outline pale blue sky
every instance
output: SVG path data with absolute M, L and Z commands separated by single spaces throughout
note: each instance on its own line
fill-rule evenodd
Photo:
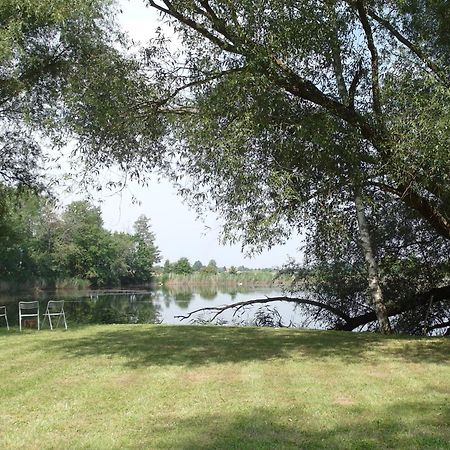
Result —
M 103 193 L 100 198 L 105 226 L 109 229 L 117 231 L 131 231 L 133 223 L 141 213 L 150 218 L 163 258 L 173 261 L 183 256 L 188 257 L 192 263 L 198 259 L 205 263 L 214 258 L 220 266 L 243 265 L 249 267 L 270 267 L 283 265 L 289 257 L 298 257 L 297 249 L 300 244 L 300 239 L 297 235 L 284 246 L 277 246 L 250 259 L 245 257 L 239 245 L 231 246 L 223 246 L 219 244 L 220 225 L 215 216 L 209 215 L 203 218 L 203 222 L 196 219 L 196 214 L 186 206 L 168 181 L 157 181 L 155 175 L 146 187 L 131 183 L 120 194 L 110 195 Z M 140 0 L 120 0 L 122 13 L 119 18 L 121 25 L 134 40 L 145 43 L 153 34 L 159 24 L 157 15 Z M 133 196 L 141 203 L 132 204 Z

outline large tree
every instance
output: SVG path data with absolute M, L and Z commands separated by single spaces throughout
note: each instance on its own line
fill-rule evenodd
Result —
M 322 1 L 308 2 L 200 0 L 188 1 L 162 0 L 146 2 L 172 24 L 185 49 L 179 58 L 170 59 L 160 37 L 147 52 L 148 62 L 156 77 L 160 96 L 138 106 L 139 114 L 163 114 L 168 118 L 170 145 L 178 149 L 174 178 L 181 171 L 192 178 L 191 188 L 182 187 L 197 204 L 207 198 L 225 217 L 228 234 L 255 246 L 275 243 L 284 239 L 292 230 L 306 225 L 315 232 L 326 209 L 339 215 L 350 203 L 355 212 L 372 288 L 372 300 L 383 330 L 388 331 L 387 312 L 382 298 L 375 250 L 372 245 L 368 205 L 376 196 L 394 209 L 402 204 L 414 212 L 444 240 L 450 239 L 450 187 L 448 180 L 450 169 L 449 58 L 450 54 L 448 20 L 449 11 L 444 2 L 390 1 Z M 332 207 L 339 200 L 341 210 Z
M 153 266 L 160 261 L 161 258 L 159 250 L 155 243 L 156 236 L 151 229 L 150 219 L 149 219 L 144 215 L 140 215 L 134 224 L 134 234 L 135 246 L 134 257 L 132 262 L 132 266 L 134 270 L 134 282 L 148 282 L 152 280 L 153 276 Z

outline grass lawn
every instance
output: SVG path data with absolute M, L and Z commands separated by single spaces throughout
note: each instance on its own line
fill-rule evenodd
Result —
M 55 331 L 23 332 L 0 330 L 0 449 L 7 449 L 135 449 L 373 449 L 450 449 L 450 338 L 427 338 L 383 337 L 379 335 L 281 329 L 132 325 L 106 325 Z

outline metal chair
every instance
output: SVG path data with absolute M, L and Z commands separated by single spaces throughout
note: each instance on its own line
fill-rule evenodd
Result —
M 10 328 L 9 327 L 8 319 L 7 315 L 6 306 L 0 306 L 0 317 L 4 317 L 5 319 L 8 331 L 9 331 Z
M 64 326 L 67 331 L 67 324 L 64 309 L 64 300 L 57 301 L 53 300 L 50 300 L 47 305 L 47 307 L 43 317 L 43 324 L 45 323 L 45 319 L 48 318 L 51 330 L 53 330 L 52 317 L 58 316 L 58 320 L 56 326 L 57 328 L 59 324 L 62 317 L 63 318 Z
M 22 319 L 25 317 L 33 317 L 37 318 L 37 329 L 40 330 L 39 309 L 39 302 L 37 301 L 29 301 L 31 302 L 20 301 L 19 304 L 19 327 L 21 332 L 22 330 Z

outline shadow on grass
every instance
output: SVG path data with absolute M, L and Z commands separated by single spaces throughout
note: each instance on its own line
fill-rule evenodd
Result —
M 165 448 L 191 450 L 214 449 L 237 449 L 241 450 L 270 449 L 393 449 L 448 449 L 450 436 L 448 425 L 450 418 L 450 410 L 448 404 L 441 403 L 419 402 L 410 403 L 396 402 L 380 409 L 375 410 L 362 409 L 356 406 L 335 408 L 330 415 L 330 423 L 325 426 L 314 422 L 304 411 L 294 410 L 260 408 L 246 414 L 234 415 L 201 415 L 176 423 L 176 429 L 165 430 Z M 142 444 L 151 446 L 153 438 L 140 436 Z M 332 421 L 337 414 L 340 419 Z
M 241 362 L 285 358 L 304 358 L 313 359 L 334 358 L 348 362 L 369 362 L 387 358 L 410 362 L 445 364 L 450 363 L 450 339 L 419 339 L 396 337 L 384 337 L 376 334 L 339 332 L 307 331 L 280 329 L 185 326 L 135 326 L 123 328 L 119 326 L 109 328 L 93 329 L 88 336 L 81 336 L 66 334 L 55 336 L 48 334 L 48 347 L 73 357 L 108 355 L 126 358 L 126 365 L 132 367 L 156 365 L 179 365 L 196 366 L 212 363 Z

